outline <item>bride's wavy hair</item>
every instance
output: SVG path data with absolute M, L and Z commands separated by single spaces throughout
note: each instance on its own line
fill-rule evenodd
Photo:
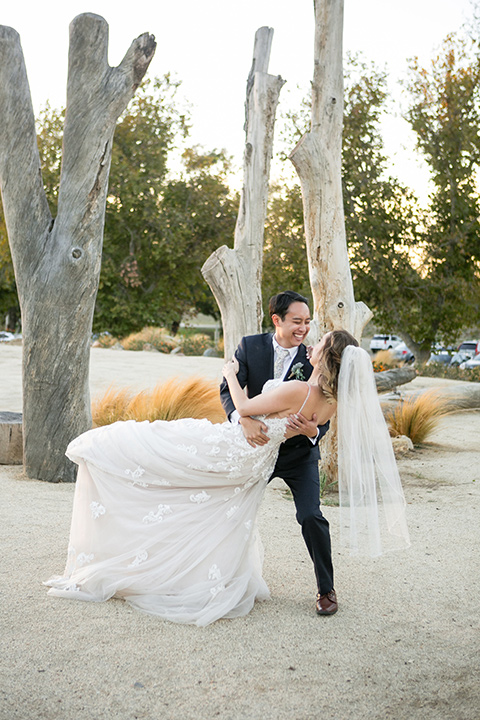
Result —
M 358 348 L 359 344 L 355 337 L 345 330 L 333 330 L 327 336 L 319 360 L 323 367 L 322 372 L 319 378 L 319 386 L 330 404 L 336 401 L 337 397 L 338 383 L 338 378 L 340 369 L 342 353 L 347 346 L 352 345 Z

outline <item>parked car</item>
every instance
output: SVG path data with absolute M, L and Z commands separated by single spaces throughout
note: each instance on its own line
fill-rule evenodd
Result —
M 436 363 L 444 365 L 450 365 L 454 352 L 448 349 L 442 348 L 440 349 L 436 348 L 434 352 L 430 355 L 429 359 L 426 364 L 429 365 Z
M 0 331 L 0 342 L 8 342 L 14 339 L 14 334 L 10 332 L 6 331 Z
M 480 341 L 476 340 L 469 341 L 465 341 L 460 344 L 456 352 L 453 356 L 450 364 L 458 366 L 467 361 L 475 357 L 480 351 Z
M 399 360 L 408 363 L 414 362 L 415 357 L 408 347 L 402 340 L 401 342 L 390 350 L 390 352 L 395 360 Z
M 469 369 L 477 367 L 480 367 L 480 353 L 474 357 L 461 363 L 460 366 L 461 369 Z
M 370 343 L 370 349 L 373 354 L 381 350 L 390 350 L 396 347 L 403 342 L 402 341 L 401 338 L 395 335 L 387 334 L 374 334 L 374 335 Z

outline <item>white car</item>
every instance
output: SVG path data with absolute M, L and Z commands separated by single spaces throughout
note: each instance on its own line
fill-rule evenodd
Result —
M 0 342 L 8 342 L 14 339 L 14 334 L 10 332 L 6 331 L 0 331 Z
M 462 342 L 458 348 L 457 352 L 453 356 L 451 362 L 451 366 L 463 366 L 464 363 L 476 357 L 480 351 L 480 341 L 476 340 Z
M 415 358 L 413 354 L 408 347 L 405 342 L 402 341 L 397 345 L 390 351 L 394 359 L 402 361 L 408 363 L 413 362 Z
M 370 349 L 373 354 L 381 350 L 390 350 L 396 347 L 402 343 L 401 338 L 395 335 L 389 334 L 375 334 L 372 339 L 370 343 Z
M 467 369 L 471 368 L 480 367 L 480 353 L 475 356 L 474 357 L 469 359 L 462 363 L 458 366 L 462 369 Z

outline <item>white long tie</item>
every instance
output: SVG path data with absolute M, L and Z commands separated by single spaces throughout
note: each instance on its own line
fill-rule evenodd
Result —
M 275 379 L 282 377 L 284 370 L 284 362 L 286 357 L 290 355 L 289 351 L 285 349 L 277 347 L 275 350 L 274 375 Z

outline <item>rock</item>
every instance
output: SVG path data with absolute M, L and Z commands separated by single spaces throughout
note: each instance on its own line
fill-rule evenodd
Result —
M 23 463 L 23 436 L 22 413 L 0 412 L 0 464 L 9 465 L 17 465 Z
M 160 352 L 150 343 L 145 343 L 143 346 L 143 351 L 154 352 Z
M 119 350 L 123 351 L 124 349 L 120 342 L 117 342 L 110 348 L 114 350 Z
M 392 438 L 392 444 L 395 456 L 397 457 L 406 455 L 409 451 L 413 451 L 414 447 L 413 443 L 409 437 L 404 435 L 403 435 Z
M 220 356 L 218 352 L 215 348 L 208 348 L 204 351 L 203 356 L 210 357 L 218 357 Z

